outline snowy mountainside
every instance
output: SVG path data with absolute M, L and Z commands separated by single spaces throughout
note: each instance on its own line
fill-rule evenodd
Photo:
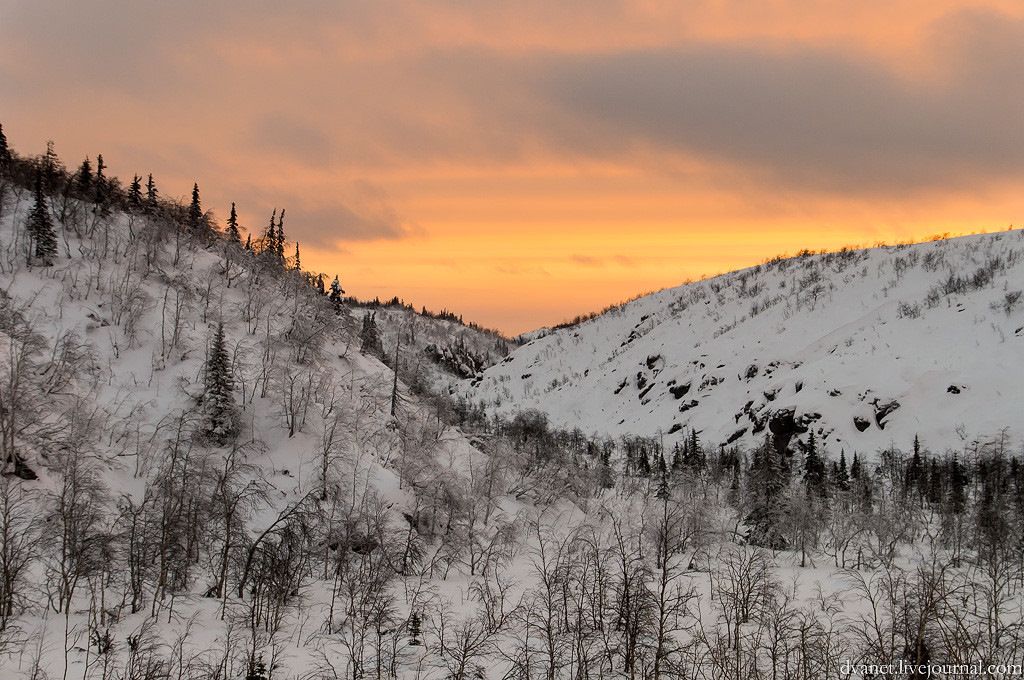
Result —
M 538 336 L 460 388 L 468 399 L 483 403 L 489 412 L 506 415 L 525 409 L 540 409 L 557 426 L 613 435 L 664 435 L 667 447 L 694 429 L 707 445 L 735 442 L 748 448 L 761 444 L 768 434 L 805 441 L 809 431 L 837 455 L 841 449 L 871 453 L 894 444 L 906 449 L 917 435 L 933 449 L 959 448 L 976 438 L 996 436 L 1006 427 L 1015 442 L 1024 436 L 1019 414 L 1024 399 L 1024 300 L 1024 231 L 1012 231 L 922 243 L 820 254 L 803 254 L 647 295 L 584 323 Z
M 170 656 L 205 658 L 218 646 L 224 655 L 205 672 L 193 667 L 180 677 L 254 677 L 250 666 L 266 653 L 266 663 L 306 673 L 315 660 L 310 636 L 282 643 L 273 638 L 297 606 L 330 620 L 330 587 L 309 577 L 311 559 L 341 561 L 388 536 L 407 536 L 407 546 L 423 540 L 407 518 L 436 518 L 431 501 L 418 499 L 415 484 L 436 474 L 457 485 L 466 459 L 480 455 L 461 434 L 440 424 L 388 367 L 360 350 L 358 317 L 333 306 L 304 275 L 214 236 L 192 233 L 166 216 L 107 209 L 66 197 L 47 197 L 59 249 L 50 266 L 30 259 L 25 224 L 33 195 L 22 188 L 6 186 L 0 198 L 0 387 L 5 475 L 0 480 L 0 523 L 13 561 L 6 564 L 0 650 L 25 643 L 31 657 L 0 656 L 0 677 L 116 677 L 144 677 L 131 668 L 142 660 L 168 669 Z M 222 324 L 235 434 L 218 438 L 208 434 L 211 346 Z M 249 616 L 252 637 L 239 637 L 236 625 Z M 11 535 L 31 547 L 11 549 Z M 397 415 L 392 415 L 392 390 L 397 389 Z M 323 637 L 320 650 L 338 644 Z
M 438 394 L 448 394 L 461 379 L 473 376 L 500 361 L 518 344 L 518 340 L 505 338 L 499 334 L 438 315 L 421 314 L 406 306 L 393 304 L 374 307 L 348 307 L 345 312 L 358 324 L 368 315 L 372 315 L 377 328 L 384 360 L 389 366 L 393 366 L 396 344 L 399 352 L 400 374 L 413 391 L 425 389 Z

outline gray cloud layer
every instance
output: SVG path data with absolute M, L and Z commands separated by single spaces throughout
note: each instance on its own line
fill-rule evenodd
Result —
M 233 144 L 251 154 L 267 153 L 313 169 L 430 167 L 451 161 L 481 166 L 566 156 L 622 163 L 648 163 L 651 157 L 693 157 L 721 164 L 786 190 L 871 195 L 919 191 L 960 191 L 1024 177 L 1024 21 L 995 13 L 963 12 L 948 16 L 935 27 L 929 48 L 938 65 L 934 79 L 910 78 L 880 61 L 849 51 L 791 45 L 787 49 L 686 43 L 670 48 L 580 54 L 535 49 L 508 53 L 482 47 L 455 47 L 342 59 L 322 28 L 341 21 L 381 31 L 381 19 L 360 3 L 309 2 L 283 6 L 268 2 L 178 3 L 99 2 L 69 3 L 13 2 L 0 15 L 0 89 L 24 110 L 50 111 L 55 120 L 74 116 L 73 107 L 107 108 L 113 117 L 126 101 L 151 118 L 154 129 L 194 117 L 207 137 L 162 140 L 163 152 L 188 145 Z M 290 208 L 338 238 L 397 238 L 408 230 L 389 207 L 360 206 L 340 198 L 328 206 L 301 205 L 297 192 Z M 237 40 L 248 50 L 262 46 L 271 57 L 252 67 L 226 46 Z
M 598 56 L 554 65 L 543 87 L 544 94 L 571 117 L 594 125 L 590 153 L 623 152 L 632 144 L 714 158 L 764 170 L 781 183 L 833 190 L 895 191 L 937 186 L 971 184 L 994 175 L 1022 177 L 1024 167 L 1024 70 L 1007 68 L 1008 63 L 1024 64 L 1024 31 L 1019 23 L 1013 30 L 989 37 L 1001 42 L 1004 50 L 980 41 L 965 46 L 958 69 L 943 84 L 917 84 L 900 78 L 883 67 L 822 50 L 799 50 L 777 55 L 748 49 L 695 48 Z

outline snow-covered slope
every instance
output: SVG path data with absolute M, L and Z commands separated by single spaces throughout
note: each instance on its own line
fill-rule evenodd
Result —
M 747 447 L 760 444 L 771 431 L 804 439 L 811 430 L 837 455 L 840 449 L 870 453 L 894 444 L 906 450 L 917 434 L 932 449 L 959 448 L 976 438 L 994 436 L 1007 427 L 1014 442 L 1024 435 L 1021 413 L 1024 395 L 1024 231 L 1013 231 L 921 243 L 823 254 L 803 254 L 652 294 L 624 305 L 587 322 L 536 338 L 462 387 L 465 395 L 506 416 L 521 409 L 539 409 L 559 426 L 609 434 L 665 435 L 666 446 L 693 427 L 707 445 L 734 442 Z

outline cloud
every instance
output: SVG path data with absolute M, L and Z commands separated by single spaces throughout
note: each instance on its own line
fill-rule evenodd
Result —
M 324 166 L 330 163 L 334 154 L 335 145 L 326 132 L 314 125 L 306 122 L 295 116 L 284 113 L 274 113 L 261 116 L 252 124 L 251 139 L 256 150 L 264 150 L 279 154 L 299 163 Z
M 659 153 L 696 155 L 753 169 L 781 184 L 816 190 L 886 192 L 969 185 L 997 176 L 1024 177 L 1024 71 L 1012 65 L 1024 63 L 1024 22 L 990 14 L 964 13 L 946 19 L 941 26 L 942 42 L 953 47 L 944 81 L 936 83 L 913 82 L 879 63 L 828 49 L 791 49 L 780 53 L 725 46 L 698 46 L 575 57 L 555 61 L 538 84 L 542 95 L 589 133 L 582 137 L 578 131 L 559 140 L 574 150 L 598 156 L 628 156 L 640 147 Z
M 268 193 L 258 185 L 249 185 L 234 192 L 239 210 L 246 211 L 242 223 L 246 230 L 255 237 L 260 236 L 266 228 L 272 213 L 285 209 L 285 233 L 288 241 L 299 241 L 302 245 L 337 251 L 342 241 L 363 241 L 400 239 L 418 232 L 416 226 L 401 216 L 382 189 L 368 182 L 362 181 L 334 187 L 333 191 L 313 190 L 309 187 L 289 187 Z

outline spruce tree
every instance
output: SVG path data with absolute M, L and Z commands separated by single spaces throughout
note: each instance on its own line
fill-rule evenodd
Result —
M 301 272 L 301 266 L 300 255 L 299 244 L 300 243 L 296 242 L 295 252 L 294 265 L 293 269 L 297 272 Z
M 360 351 L 364 354 L 375 356 L 379 359 L 383 360 L 384 353 L 377 326 L 375 320 L 375 314 L 369 313 L 364 316 L 362 329 L 360 335 L 361 344 Z
M 54 148 L 54 142 L 51 140 L 47 140 L 47 149 L 42 161 L 42 180 L 43 186 L 46 192 L 54 192 L 58 190 L 58 179 L 64 172 L 64 170 Z
M 137 209 L 141 207 L 142 203 L 141 184 L 141 178 L 138 174 L 134 174 L 132 182 L 129 188 L 128 197 L 129 206 L 133 209 Z
M 106 196 L 107 181 L 103 171 L 107 168 L 103 160 L 102 154 L 97 155 L 97 165 L 95 179 L 95 202 L 101 204 L 105 202 Z
M 146 200 L 144 212 L 149 214 L 153 214 L 157 211 L 158 205 L 158 192 L 151 172 L 148 176 L 146 188 Z
M 194 182 L 191 201 L 187 213 L 187 225 L 193 230 L 199 230 L 202 225 L 203 215 L 201 207 L 198 184 Z
M 342 303 L 342 296 L 345 292 L 340 285 L 338 276 L 336 275 L 333 280 L 330 287 L 329 299 L 333 304 L 337 310 L 340 310 Z M 364 331 L 366 327 L 366 321 L 364 318 Z
M 231 372 L 230 360 L 226 346 L 223 325 L 220 321 L 209 346 L 205 368 L 205 389 L 202 399 L 204 415 L 204 425 L 203 434 L 212 441 L 221 444 L 231 441 L 237 434 L 237 426 L 235 420 L 236 407 L 233 392 L 234 383 Z
M 35 202 L 28 215 L 26 227 L 30 237 L 31 248 L 29 262 L 33 259 L 44 266 L 52 265 L 57 253 L 57 241 L 52 222 L 42 189 L 42 175 L 37 173 L 35 185 Z
M 777 451 L 770 439 L 766 439 L 765 443 L 754 451 L 750 467 L 747 474 L 748 510 L 745 520 L 750 529 L 750 541 L 755 544 L 774 549 L 786 548 L 788 542 L 782 532 L 782 520 L 785 503 L 784 493 L 789 482 L 787 470 L 782 460 L 782 454 Z
M 285 243 L 285 238 L 283 228 L 283 221 L 285 213 L 285 209 L 283 207 L 278 219 L 277 229 L 274 242 L 274 254 L 278 263 L 283 267 L 285 263 L 284 247 Z
M 77 174 L 76 183 L 78 189 L 84 197 L 90 192 L 93 184 L 93 174 L 90 160 L 87 156 L 82 163 Z
M 237 218 L 236 207 L 234 202 L 232 202 L 230 215 L 227 221 L 227 232 L 228 242 L 236 245 L 241 243 L 240 235 Z
M 841 490 L 848 490 L 849 486 L 850 478 L 845 454 L 845 450 L 841 450 L 839 461 L 834 468 L 834 477 L 833 482 L 836 487 Z
M 804 481 L 808 494 L 823 495 L 825 492 L 826 470 L 824 461 L 818 452 L 813 430 L 809 435 L 805 453 L 804 468 Z
M 269 256 L 273 255 L 276 250 L 276 220 L 277 212 L 275 207 L 270 222 L 261 240 L 260 247 L 260 253 L 265 253 Z
M 3 132 L 2 125 L 0 125 L 0 173 L 4 173 L 8 171 L 12 162 L 12 157 L 5 134 Z

